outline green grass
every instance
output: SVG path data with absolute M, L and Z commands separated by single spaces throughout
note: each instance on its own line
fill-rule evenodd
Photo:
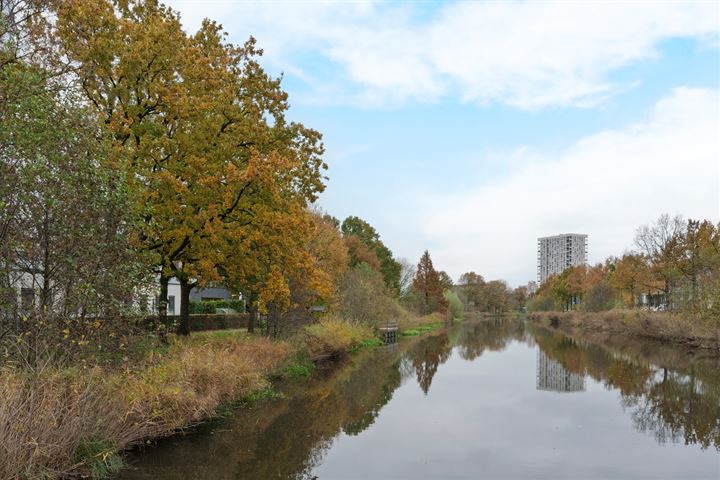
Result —
M 416 336 L 441 328 L 443 325 L 443 323 L 431 323 L 433 324 L 422 325 L 415 327 L 411 329 L 403 330 L 400 333 L 401 336 L 407 337 Z
M 283 394 L 277 391 L 271 387 L 268 387 L 263 389 L 255 391 L 244 397 L 240 400 L 241 404 L 252 404 L 272 399 L 278 398 L 282 398 Z
M 381 346 L 383 345 L 383 341 L 379 338 L 375 337 L 374 338 L 368 339 L 362 342 L 360 347 L 363 348 L 369 348 Z
M 248 335 L 246 329 L 227 329 L 223 330 L 201 331 L 191 333 L 191 339 L 204 340 L 219 340 L 240 339 Z
M 372 337 L 364 340 L 358 345 L 357 345 L 350 350 L 351 353 L 354 353 L 363 349 L 373 348 L 381 346 L 384 344 L 382 340 L 376 337 Z
M 404 330 L 400 332 L 400 335 L 404 337 L 418 336 L 421 332 L 417 329 L 407 329 L 409 330 Z
M 80 442 L 75 454 L 75 458 L 78 463 L 84 463 L 88 466 L 92 479 L 104 479 L 118 473 L 124 466 L 124 462 L 121 456 L 117 453 L 116 448 L 111 442 L 91 439 L 87 439 Z
M 269 400 L 279 398 L 284 398 L 284 395 L 271 387 L 263 388 L 247 395 L 238 400 L 224 403 L 217 408 L 215 412 L 217 416 L 228 418 L 233 416 L 236 409 L 260 403 Z
M 299 361 L 296 363 L 291 364 L 285 368 L 284 372 L 284 376 L 288 378 L 294 379 L 305 378 L 309 377 L 314 367 L 314 366 L 311 362 L 304 360 L 306 361 Z

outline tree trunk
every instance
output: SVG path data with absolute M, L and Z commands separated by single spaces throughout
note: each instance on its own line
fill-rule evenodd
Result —
M 158 319 L 159 323 L 163 326 L 167 326 L 168 289 L 168 285 L 170 278 L 162 274 L 160 276 L 160 292 L 158 302 Z
M 181 292 L 180 319 L 178 327 L 178 334 L 184 336 L 190 335 L 189 309 L 190 297 L 190 292 L 192 288 L 189 281 L 185 279 L 181 279 L 180 282 Z
M 257 318 L 258 313 L 257 306 L 257 295 L 253 292 L 251 292 L 248 299 L 249 300 L 248 311 L 249 309 L 248 323 L 247 327 L 248 333 L 254 333 L 255 326 Z

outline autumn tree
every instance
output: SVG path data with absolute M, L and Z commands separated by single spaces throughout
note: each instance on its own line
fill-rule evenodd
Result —
M 173 275 L 181 281 L 181 333 L 187 333 L 187 302 L 192 286 L 222 278 L 222 266 L 239 245 L 250 248 L 257 231 L 268 224 L 260 215 L 277 220 L 281 212 L 305 207 L 323 187 L 320 134 L 299 124 L 286 122 L 287 97 L 278 80 L 270 78 L 256 62 L 261 53 L 252 38 L 241 47 L 224 42 L 225 34 L 216 23 L 206 20 L 192 37 L 182 30 L 178 13 L 151 0 L 117 1 L 74 0 L 62 3 L 57 12 L 57 23 L 65 54 L 79 65 L 77 71 L 85 93 L 112 137 L 113 145 L 109 163 L 126 174 L 135 214 L 135 238 L 139 249 L 157 253 L 161 290 L 160 315 L 166 314 L 167 282 Z M 273 291 L 284 290 L 280 281 L 281 264 L 244 269 L 248 279 L 260 278 L 260 292 L 267 285 L 274 285 Z M 291 218 L 282 223 L 292 227 Z
M 349 256 L 349 266 L 354 267 L 362 263 L 366 264 L 378 271 L 380 270 L 380 262 L 375 252 L 368 247 L 357 235 L 347 234 L 344 236 L 344 240 Z
M 637 297 L 642 293 L 651 291 L 651 279 L 647 260 L 642 254 L 626 253 L 616 262 L 614 270 L 610 278 L 610 283 L 620 294 L 624 304 L 632 308 L 636 305 Z
M 527 302 L 531 296 L 527 285 L 520 285 L 512 290 L 510 297 L 510 303 L 513 309 L 518 310 L 522 309 L 526 306 Z
M 392 253 L 380 239 L 378 232 L 370 224 L 356 216 L 350 216 L 345 219 L 341 226 L 341 230 L 346 237 L 355 237 L 372 252 L 373 252 L 379 263 L 379 270 L 382 274 L 388 288 L 396 294 L 398 294 L 400 290 L 401 265 L 393 257 Z M 353 248 L 351 248 L 351 258 L 353 255 Z
M 307 211 L 306 216 L 310 223 L 304 242 L 292 246 L 285 243 L 287 250 L 274 257 L 275 263 L 281 263 L 286 267 L 283 271 L 289 290 L 287 309 L 277 308 L 279 299 L 275 297 L 264 308 L 268 311 L 267 332 L 274 335 L 291 331 L 296 327 L 309 323 L 314 319 L 311 308 L 321 305 L 328 309 L 337 310 L 341 304 L 341 286 L 348 269 L 348 252 L 340 232 L 331 220 L 315 211 Z M 294 258 L 284 258 L 290 255 Z
M 577 305 L 582 302 L 582 298 L 587 289 L 587 272 L 588 270 L 586 265 L 579 265 L 569 268 L 564 272 L 567 291 L 569 298 L 568 307 L 571 311 Z
M 485 282 L 483 276 L 471 271 L 461 275 L 458 282 L 458 288 L 461 299 L 468 308 L 476 310 L 481 310 L 485 307 L 482 296 L 482 292 Z
M 677 236 L 676 245 L 675 265 L 680 275 L 683 286 L 684 293 L 682 301 L 686 308 L 696 311 L 701 309 L 705 305 L 713 303 L 707 294 L 707 290 L 704 285 L 711 284 L 720 269 L 720 233 L 715 225 L 707 220 L 701 221 L 690 219 L 682 233 Z
M 506 283 L 501 280 L 494 280 L 487 283 L 484 288 L 484 295 L 486 299 L 486 311 L 494 313 L 503 313 L 509 310 L 510 304 L 510 292 Z
M 664 293 L 666 305 L 671 308 L 672 302 L 672 291 L 679 274 L 675 261 L 678 239 L 684 234 L 685 224 L 683 218 L 679 216 L 671 217 L 667 214 L 662 214 L 654 224 L 641 226 L 636 232 L 635 243 L 640 250 L 649 260 L 652 274 L 660 283 L 660 290 Z
M 439 271 L 438 274 L 441 286 L 442 286 L 443 290 L 448 290 L 453 288 L 454 284 L 453 280 L 452 279 L 448 273 L 444 271 Z
M 447 302 L 443 295 L 443 289 L 438 272 L 434 268 L 433 264 L 427 249 L 422 256 L 417 266 L 416 273 L 413 283 L 413 289 L 419 296 L 421 300 L 421 313 L 426 314 L 438 311 L 444 311 L 447 307 Z

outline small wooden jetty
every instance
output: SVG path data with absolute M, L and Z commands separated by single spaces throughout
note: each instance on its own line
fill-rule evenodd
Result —
M 398 324 L 396 320 L 391 320 L 380 326 L 379 330 L 383 341 L 386 345 L 393 344 L 397 342 L 398 330 Z

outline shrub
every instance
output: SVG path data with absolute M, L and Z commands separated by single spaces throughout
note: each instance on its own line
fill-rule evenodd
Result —
M 388 291 L 381 274 L 365 263 L 361 263 L 346 273 L 341 286 L 341 313 L 343 317 L 372 327 L 377 327 L 388 322 L 394 322 L 405 313 L 398 301 Z
M 531 299 L 528 303 L 528 310 L 532 312 L 545 311 L 557 311 L 562 310 L 562 307 L 556 299 L 550 295 L 537 295 Z
M 189 314 L 216 314 L 216 307 L 213 302 L 201 301 L 191 301 L 189 305 Z
M 215 314 L 218 308 L 230 308 L 240 313 L 245 312 L 245 304 L 244 300 L 214 300 L 212 301 L 192 301 L 189 306 L 190 314 Z
M 304 350 L 308 358 L 317 363 L 332 358 L 344 356 L 354 349 L 375 338 L 373 329 L 366 325 L 360 324 L 354 324 L 338 318 L 328 317 L 315 324 L 305 327 L 302 341 Z
M 463 317 L 464 307 L 462 302 L 458 296 L 454 291 L 450 290 L 445 290 L 443 295 L 449 306 L 449 310 L 452 319 L 462 319 Z

